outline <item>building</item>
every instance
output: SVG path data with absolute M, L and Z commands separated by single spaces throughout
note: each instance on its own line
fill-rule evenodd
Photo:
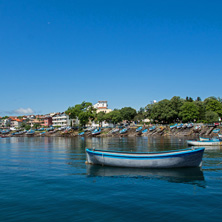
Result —
M 98 101 L 98 103 L 97 103 L 93 106 L 96 110 L 96 113 L 102 112 L 107 113 L 111 112 L 113 110 L 109 109 L 108 110 L 108 105 L 107 101 Z
M 20 128 L 22 124 L 23 120 L 22 119 L 14 118 L 10 118 L 11 122 L 10 120 L 10 126 L 16 128 Z
M 43 118 L 44 124 L 43 122 L 42 126 L 48 127 L 53 125 L 52 117 L 50 116 L 46 116 Z
M 66 127 L 71 125 L 71 120 L 70 120 L 68 115 L 64 113 L 58 113 L 53 116 L 52 117 L 52 123 L 53 127 Z

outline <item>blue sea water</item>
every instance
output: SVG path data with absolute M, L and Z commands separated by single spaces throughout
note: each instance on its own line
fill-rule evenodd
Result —
M 149 138 L 145 137 L 125 138 L 57 138 L 49 137 L 39 138 L 35 137 L 31 138 L 19 137 L 21 138 L 0 138 L 0 221 L 44 222 L 55 221 L 155 221 L 222 221 L 221 207 L 222 201 L 222 149 L 218 147 L 210 147 L 205 150 L 202 169 L 194 168 L 190 169 L 158 170 L 117 168 L 85 165 L 85 147 L 101 148 L 111 150 L 137 151 L 141 152 L 167 150 L 185 148 L 187 143 L 183 138 L 167 137 Z

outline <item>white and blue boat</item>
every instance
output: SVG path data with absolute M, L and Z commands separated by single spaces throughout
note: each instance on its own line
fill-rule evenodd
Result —
M 122 152 L 102 150 L 90 149 L 86 149 L 86 163 L 107 166 L 119 167 L 140 168 L 168 168 L 191 167 L 200 167 L 202 164 L 202 158 L 205 148 L 191 148 L 179 150 L 162 152 L 148 153 Z
M 50 127 L 45 130 L 47 131 L 50 132 L 48 131 L 53 131 L 54 129 L 54 127 Z
M 128 128 L 125 128 L 119 131 L 121 132 L 118 133 L 122 134 L 126 133 L 128 130 Z
M 218 129 L 215 129 L 211 132 L 215 133 L 219 133 L 220 131 L 220 129 L 216 128 Z
M 219 139 L 222 139 L 222 134 L 218 134 Z
M 187 128 L 191 128 L 195 125 L 192 123 L 188 123 L 187 126 Z
M 81 132 L 77 135 L 82 136 L 85 134 L 84 130 L 83 132 Z
M 8 134 L 10 131 L 10 129 L 5 129 L 7 130 L 2 130 L 1 133 L 4 134 Z
M 220 146 L 222 145 L 222 141 L 219 139 L 210 139 L 212 140 L 204 141 L 188 140 L 187 139 L 187 144 L 191 146 Z
M 176 124 L 170 126 L 170 129 L 173 129 L 177 127 L 178 126 L 177 122 Z
M 142 130 L 142 126 L 141 126 L 137 128 L 136 131 L 136 132 L 140 132 Z
M 156 126 L 153 126 L 149 128 L 149 131 L 152 131 L 156 129 Z
M 119 132 L 119 128 L 116 128 L 112 130 L 111 133 L 115 133 Z
M 199 137 L 199 140 L 202 141 L 209 141 L 211 139 L 209 138 Z
M 26 135 L 34 135 L 35 131 L 33 130 L 28 130 L 26 133 Z
M 92 131 L 92 135 L 97 135 L 101 133 L 101 128 L 99 126 L 99 129 L 96 129 Z
M 149 130 L 147 129 L 145 129 L 141 132 L 144 133 L 145 133 Z
M 46 129 L 42 128 L 40 128 L 36 131 L 44 131 Z
M 183 126 L 182 122 L 181 124 L 177 125 L 177 129 L 179 129 L 183 127 Z

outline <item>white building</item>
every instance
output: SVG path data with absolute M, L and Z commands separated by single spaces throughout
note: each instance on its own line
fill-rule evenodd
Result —
M 98 110 L 96 110 L 97 113 L 101 112 L 108 113 L 112 111 L 111 109 L 108 109 L 108 105 L 107 101 L 98 101 L 98 103 L 96 103 L 93 107 Z
M 71 125 L 71 120 L 70 120 L 68 115 L 64 113 L 59 113 L 55 114 L 53 117 L 52 115 L 52 119 L 53 127 L 58 127 L 60 126 L 67 127 Z

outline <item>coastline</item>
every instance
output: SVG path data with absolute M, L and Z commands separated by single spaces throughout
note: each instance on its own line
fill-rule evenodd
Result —
M 197 137 L 201 136 L 210 138 L 218 136 L 218 133 L 214 133 L 213 131 L 216 127 L 214 126 L 201 125 L 200 129 L 195 127 L 189 128 L 176 128 L 172 129 L 171 130 L 169 126 L 159 126 L 155 128 L 157 129 L 151 130 L 150 131 L 148 127 L 142 129 L 148 129 L 147 130 L 147 132 L 143 133 L 142 134 L 142 130 L 139 132 L 136 132 L 137 127 L 130 127 L 125 134 L 121 134 L 119 132 L 111 133 L 112 129 L 110 128 L 102 128 L 101 133 L 97 135 L 92 135 L 92 133 L 91 132 L 87 132 L 86 131 L 84 135 L 81 136 L 86 137 L 126 137 L 147 136 L 174 136 L 193 137 Z M 5 136 L 16 137 L 44 137 L 42 136 L 49 137 L 80 137 L 79 132 L 78 130 L 74 130 L 72 129 L 68 131 L 59 131 L 57 130 L 49 132 L 45 132 L 44 135 L 39 134 L 42 132 L 37 132 L 37 131 L 32 135 L 28 135 L 24 134 L 20 135 L 12 135 L 12 133 L 9 133 Z M 217 127 L 217 130 L 218 129 L 222 130 L 222 126 L 218 127 Z

